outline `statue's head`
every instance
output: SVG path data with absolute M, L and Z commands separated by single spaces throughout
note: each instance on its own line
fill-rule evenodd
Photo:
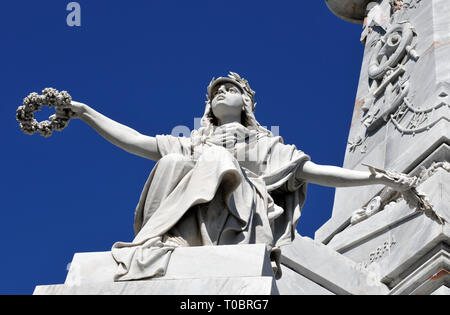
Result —
M 212 80 L 207 89 L 207 98 L 205 112 L 201 122 L 202 127 L 208 128 L 209 127 L 218 125 L 220 117 L 229 114 L 240 114 L 241 119 L 240 123 L 244 126 L 250 129 L 258 129 L 263 130 L 254 115 L 255 105 L 256 107 L 255 97 L 255 93 L 250 87 L 248 81 L 240 77 L 237 73 L 231 72 L 227 77 L 222 77 Z
M 247 80 L 243 79 L 236 73 L 231 72 L 227 77 L 221 77 L 217 79 L 212 79 L 207 89 L 207 104 L 205 113 L 210 122 L 214 125 L 217 125 L 222 116 L 232 115 L 241 117 L 240 123 L 245 126 L 248 124 L 246 112 L 249 111 L 253 114 L 255 105 L 254 98 L 255 92 L 250 87 Z

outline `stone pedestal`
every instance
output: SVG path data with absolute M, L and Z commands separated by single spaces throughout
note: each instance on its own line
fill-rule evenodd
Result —
M 87 294 L 103 295 L 110 294 L 116 294 L 133 295 L 137 294 L 150 295 L 263 295 L 278 294 L 272 269 L 265 245 L 250 245 L 190 247 L 177 248 L 173 253 L 165 276 L 149 280 L 118 282 L 112 281 L 118 264 L 113 259 L 110 252 L 84 253 L 75 254 L 68 273 L 65 283 L 61 285 L 39 286 L 34 290 L 34 295 L 70 294 L 68 295 Z
M 380 295 L 389 293 L 388 287 L 377 280 L 377 275 L 364 269 L 353 261 L 321 243 L 297 234 L 293 244 L 281 247 L 281 276 L 275 280 L 269 258 L 264 245 L 246 245 L 203 247 L 188 247 L 176 249 L 171 258 L 166 275 L 156 279 L 136 281 L 114 282 L 113 277 L 117 267 L 110 252 L 82 253 L 75 254 L 64 284 L 59 285 L 37 286 L 34 295 L 134 295 L 138 294 L 149 295 L 272 295 L 276 294 L 289 295 L 299 295 L 372 294 Z
M 379 168 L 406 173 L 420 178 L 419 190 L 427 195 L 435 212 L 445 219 L 448 223 L 442 224 L 411 207 L 399 196 L 381 186 L 337 189 L 332 218 L 316 232 L 315 239 L 348 258 L 364 269 L 376 274 L 380 282 L 387 286 L 390 294 L 427 294 L 448 292 L 449 278 L 450 208 L 450 34 L 450 2 L 445 0 L 390 0 L 374 1 L 352 0 L 328 0 L 327 5 L 339 16 L 348 20 L 364 22 L 361 40 L 365 47 L 364 56 L 344 164 L 344 168 L 367 170 L 366 164 Z M 343 6 L 344 1 L 355 6 Z

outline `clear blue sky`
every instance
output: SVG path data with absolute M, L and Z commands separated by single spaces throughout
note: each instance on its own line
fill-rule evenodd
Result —
M 15 119 L 15 111 L 27 94 L 48 87 L 69 91 L 75 100 L 86 103 L 98 111 L 147 135 L 170 134 L 174 126 L 183 124 L 193 129 L 194 117 L 201 117 L 204 109 L 206 87 L 213 76 L 224 76 L 231 70 L 239 73 L 250 81 L 258 102 L 256 117 L 264 126 L 278 126 L 286 143 L 293 144 L 310 155 L 316 163 L 342 166 L 364 47 L 358 42 L 362 26 L 341 21 L 327 9 L 324 0 L 303 1 L 289 0 L 273 1 L 251 0 L 171 0 L 131 1 L 80 0 L 82 12 L 81 27 L 67 27 L 66 22 L 66 6 L 70 1 L 30 0 L 2 2 L 0 24 L 1 39 L 0 62 L 1 115 L 0 126 L 3 135 L 1 173 L 0 237 L 2 241 L 0 265 L 0 294 L 31 294 L 36 285 L 64 283 L 67 266 L 75 252 L 108 251 L 115 241 L 131 241 L 134 210 L 144 183 L 154 163 L 122 151 L 104 140 L 81 121 L 75 120 L 63 131 L 47 139 L 22 134 Z M 335 190 L 311 185 L 298 228 L 300 234 L 311 237 L 331 216 Z M 36 117 L 43 121 L 50 114 L 50 110 L 45 110 Z

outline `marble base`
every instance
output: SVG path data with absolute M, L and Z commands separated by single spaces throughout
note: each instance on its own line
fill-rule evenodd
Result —
M 79 285 L 63 285 L 37 286 L 33 295 L 270 295 L 278 293 L 273 277 L 228 277 L 226 278 L 213 278 L 191 279 L 166 280 L 137 281 L 102 283 L 94 283 Z
M 129 295 L 140 294 L 171 295 L 255 295 L 278 294 L 270 259 L 265 245 L 257 244 L 253 245 L 212 246 L 196 247 L 183 247 L 175 249 L 171 257 L 165 276 L 153 279 L 138 281 L 114 282 L 113 278 L 117 268 L 117 264 L 112 257 L 110 252 L 76 253 L 72 261 L 65 283 L 61 285 L 40 286 L 36 287 L 34 294 L 39 295 L 76 295 L 80 294 L 87 295 L 93 294 L 98 295 L 120 294 Z
M 261 244 L 248 245 L 213 246 L 193 247 L 182 247 L 175 249 L 170 259 L 166 274 L 158 279 L 170 280 L 177 279 L 184 279 L 218 277 L 249 277 L 262 276 L 273 277 L 273 272 L 269 257 L 265 245 Z M 110 252 L 96 252 L 92 253 L 76 253 L 71 263 L 65 285 L 80 285 L 88 283 L 95 283 L 114 282 L 113 278 L 117 268 L 117 265 Z

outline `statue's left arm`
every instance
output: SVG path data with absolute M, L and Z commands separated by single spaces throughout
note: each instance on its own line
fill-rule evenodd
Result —
M 379 184 L 388 186 L 398 191 L 403 191 L 411 188 L 411 183 L 407 180 L 395 180 L 383 174 L 373 174 L 369 172 L 360 171 L 347 169 L 335 166 L 321 165 L 316 164 L 310 161 L 306 161 L 297 168 L 296 178 L 300 180 L 311 183 L 329 187 L 351 187 L 358 186 L 375 185 Z

